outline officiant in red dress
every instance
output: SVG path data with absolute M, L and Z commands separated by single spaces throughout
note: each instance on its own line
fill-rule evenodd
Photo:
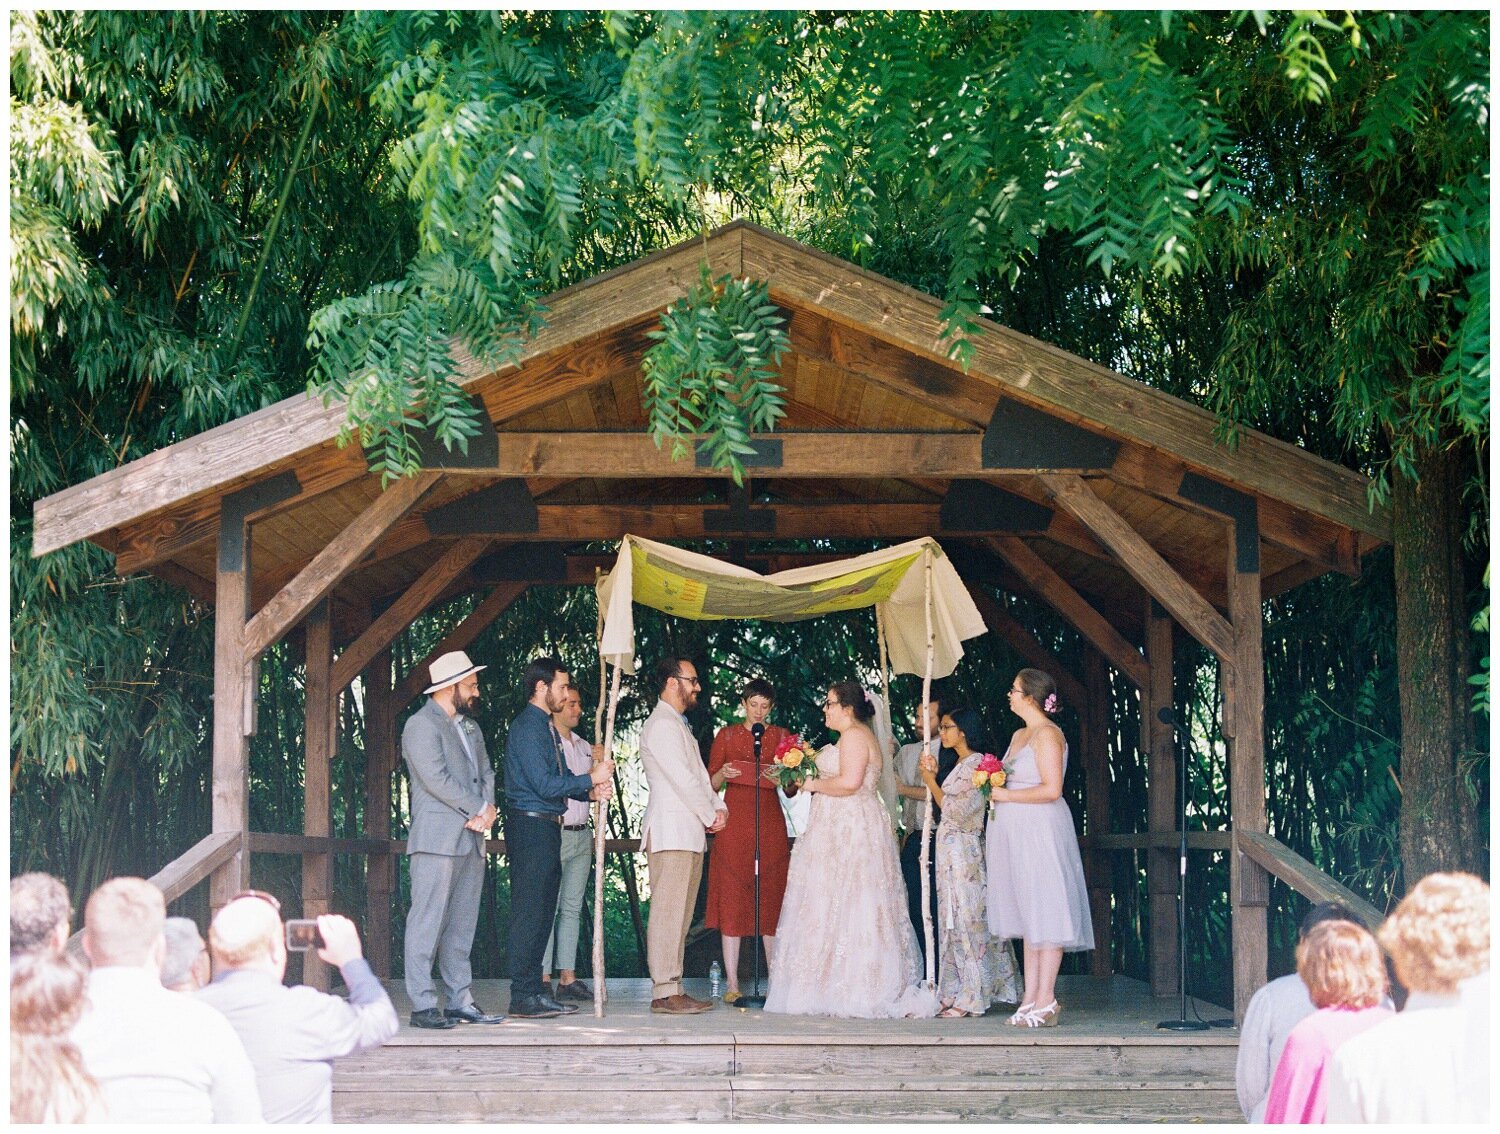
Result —
M 772 763 L 778 747 L 789 735 L 785 729 L 767 723 L 776 696 L 769 681 L 753 679 L 742 688 L 743 723 L 726 726 L 718 732 L 711 747 L 708 768 L 714 789 L 724 789 L 729 818 L 724 829 L 715 836 L 709 859 L 706 927 L 720 930 L 727 984 L 724 1002 L 731 1005 L 739 999 L 738 970 L 741 938 L 755 935 L 754 883 L 756 792 L 760 791 L 760 929 L 769 966 L 774 964 L 774 940 L 787 877 L 790 849 L 783 811 L 773 783 L 756 777 L 753 725 L 766 725 L 760 748 L 762 766 Z

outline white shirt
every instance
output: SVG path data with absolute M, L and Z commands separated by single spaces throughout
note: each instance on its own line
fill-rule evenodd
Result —
M 569 772 L 579 775 L 588 775 L 593 768 L 592 746 L 575 732 L 563 737 L 559 728 L 565 762 Z M 564 822 L 567 826 L 585 825 L 589 822 L 592 804 L 586 800 L 577 800 L 570 797 L 566 803 Z
M 1236 1089 L 1240 1108 L 1250 1123 L 1262 1123 L 1271 1081 L 1288 1036 L 1295 1026 L 1316 1011 L 1305 985 L 1296 972 L 1271 981 L 1256 992 L 1249 1003 L 1241 1030 L 1236 1066 Z
M 1326 1077 L 1327 1123 L 1389 1123 L 1412 1124 L 1465 1122 L 1475 1106 L 1463 1091 L 1467 1057 L 1465 1011 L 1458 996 L 1412 992 L 1402 1012 L 1344 1043 L 1333 1055 Z
M 154 973 L 142 967 L 109 966 L 93 969 L 87 981 L 88 1006 L 72 1034 L 88 1072 L 99 1084 L 111 1122 L 159 1125 L 181 1123 L 262 1123 L 262 1111 L 253 1067 L 238 1036 L 223 1015 L 189 995 L 165 990 Z
M 713 786 L 701 757 L 699 746 L 684 717 L 661 699 L 642 728 L 639 747 L 650 793 L 641 826 L 641 850 L 645 852 L 679 850 L 701 853 L 706 849 L 706 828 L 715 821 L 717 811 L 728 809 Z
M 919 775 L 918 766 L 923 747 L 922 742 L 916 741 L 899 747 L 894 760 L 894 769 L 902 786 L 923 789 L 924 785 Z M 902 826 L 908 832 L 920 830 L 926 802 L 921 799 L 913 799 L 902 796 L 901 800 Z

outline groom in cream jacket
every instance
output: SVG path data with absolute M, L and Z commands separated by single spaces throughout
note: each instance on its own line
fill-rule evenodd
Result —
M 727 820 L 727 809 L 710 782 L 698 745 L 684 714 L 696 705 L 700 684 L 694 663 L 684 658 L 668 657 L 655 667 L 660 700 L 641 731 L 640 749 L 650 795 L 642 823 L 641 846 L 647 857 L 651 896 L 647 933 L 648 965 L 653 985 L 652 1013 L 695 1014 L 712 1008 L 714 1004 L 686 995 L 682 985 L 685 944 L 701 876 L 707 834 L 721 831 Z

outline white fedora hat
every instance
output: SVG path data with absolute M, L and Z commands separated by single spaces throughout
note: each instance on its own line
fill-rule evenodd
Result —
M 433 683 L 424 690 L 424 694 L 430 694 L 455 683 L 472 674 L 484 670 L 487 666 L 473 664 L 466 653 L 462 651 L 455 651 L 439 656 L 428 669 Z

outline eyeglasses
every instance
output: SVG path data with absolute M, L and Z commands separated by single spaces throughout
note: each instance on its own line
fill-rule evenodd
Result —
M 939 730 L 940 732 L 944 731 L 955 730 L 959 727 L 953 723 L 947 723 L 945 724 L 939 724 Z
M 231 900 L 238 900 L 242 898 L 252 898 L 266 902 L 279 914 L 281 909 L 279 901 L 274 895 L 258 890 L 251 889 L 242 891 L 234 896 Z
M 826 708 L 835 707 L 839 707 L 843 703 L 832 698 L 827 698 L 822 703 L 822 707 Z
M 1024 695 L 1024 690 L 1019 688 L 1013 687 L 1008 690 L 1009 694 Z
M 701 687 L 701 681 L 696 677 L 689 677 L 678 674 L 673 674 L 674 678 L 692 687 Z

